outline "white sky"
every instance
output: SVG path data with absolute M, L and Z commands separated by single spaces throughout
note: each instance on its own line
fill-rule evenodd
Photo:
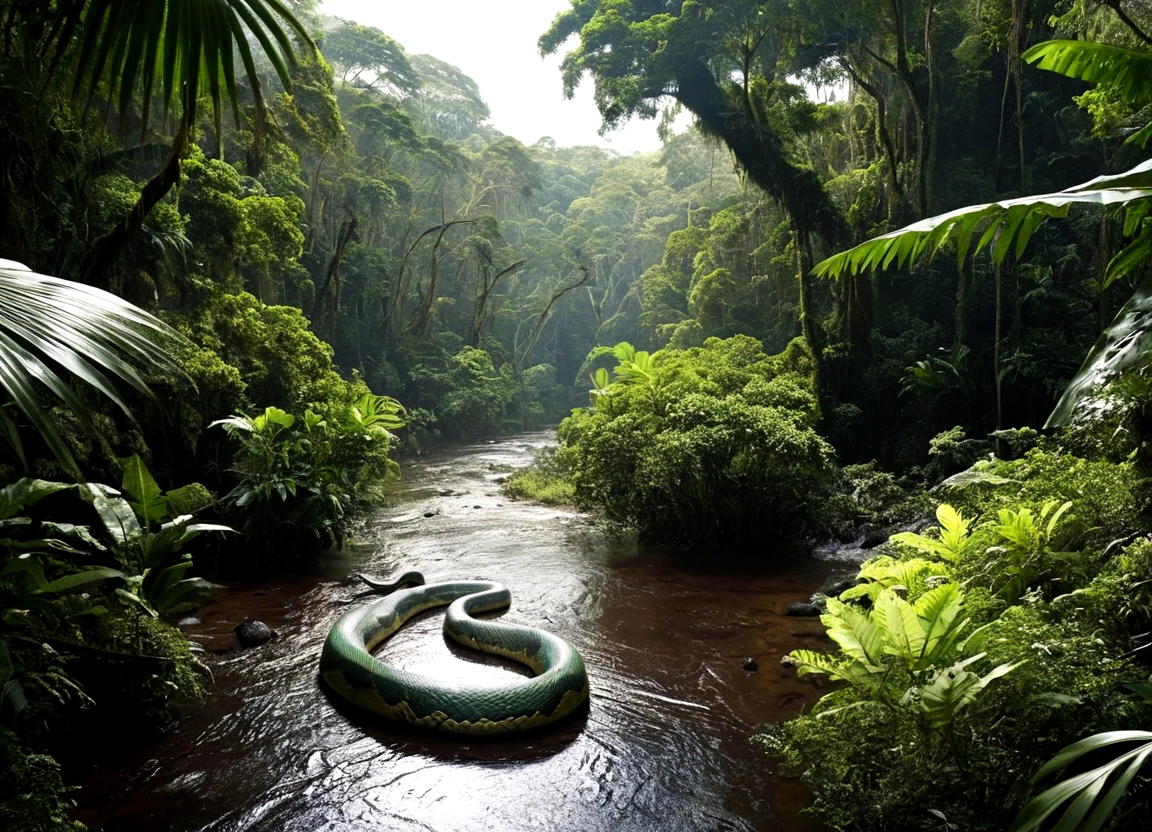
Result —
M 491 112 L 490 122 L 499 130 L 530 146 L 543 136 L 551 136 L 558 145 L 601 145 L 625 154 L 660 148 L 655 122 L 636 119 L 602 138 L 596 133 L 602 123 L 592 98 L 593 88 L 590 78 L 581 83 L 573 100 L 564 100 L 559 68 L 560 54 L 542 60 L 535 45 L 559 12 L 570 7 L 568 0 L 329 0 L 322 0 L 322 12 L 379 29 L 402 44 L 408 54 L 429 54 L 457 67 L 476 81 Z

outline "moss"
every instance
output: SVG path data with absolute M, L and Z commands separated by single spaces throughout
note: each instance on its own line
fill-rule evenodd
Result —
M 0 726 L 0 827 L 8 832 L 79 832 L 84 829 L 83 825 L 68 818 L 68 812 L 75 805 L 69 796 L 71 789 L 64 785 L 56 761 L 48 755 L 32 753 L 20 744 L 15 734 Z
M 530 466 L 513 472 L 507 479 L 503 486 L 504 493 L 514 499 L 525 499 L 549 505 L 575 505 L 575 487 L 558 461 L 554 449 L 549 448 L 541 451 Z

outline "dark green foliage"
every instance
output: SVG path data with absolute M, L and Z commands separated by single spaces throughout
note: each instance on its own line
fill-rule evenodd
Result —
M 574 412 L 560 427 L 561 463 L 569 469 L 578 503 L 602 509 L 608 518 L 637 527 L 644 539 L 687 546 L 759 548 L 770 543 L 773 553 L 823 531 L 827 520 L 813 496 L 830 486 L 833 469 L 831 448 L 812 429 L 818 410 L 807 378 L 788 369 L 806 363 L 798 351 L 768 358 L 751 338 L 711 339 L 701 348 L 685 351 L 666 350 L 654 357 L 618 345 L 617 381 L 595 393 L 595 407 Z
M 68 818 L 68 813 L 74 804 L 68 795 L 70 791 L 62 782 L 57 762 L 50 756 L 32 753 L 20 745 L 15 734 L 0 725 L 0 768 L 5 774 L 0 785 L 0 825 L 12 832 L 78 832 L 84 829 L 83 825 Z
M 328 402 L 298 417 L 272 406 L 254 418 L 235 416 L 217 422 L 239 446 L 230 471 L 237 483 L 225 498 L 240 530 L 247 535 L 246 566 L 291 560 L 331 546 L 342 546 L 358 510 L 378 502 L 382 485 L 399 475 L 399 467 L 388 457 L 394 431 L 405 424 L 405 411 L 394 399 L 369 393 L 361 384 L 362 396 L 353 402 Z

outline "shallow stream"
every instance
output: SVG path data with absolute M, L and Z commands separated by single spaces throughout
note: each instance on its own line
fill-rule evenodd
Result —
M 785 617 L 784 609 L 855 564 L 823 557 L 772 569 L 699 557 L 693 563 L 666 552 L 606 541 L 583 514 L 510 501 L 501 494 L 498 480 L 550 440 L 551 433 L 534 433 L 430 454 L 405 465 L 406 490 L 394 506 L 379 513 L 359 544 L 321 558 L 314 572 L 222 589 L 184 630 L 203 647 L 216 684 L 205 706 L 194 709 L 176 731 L 113 755 L 112 762 L 82 774 L 78 818 L 101 830 L 316 832 L 320 830 L 607 832 L 821 829 L 813 819 L 800 813 L 808 794 L 748 742 L 757 726 L 786 719 L 812 703 L 819 693 L 778 664 L 781 656 L 797 646 L 818 646 L 824 641 L 819 620 Z M 411 567 L 431 580 L 485 577 L 505 582 L 514 595 L 506 619 L 549 630 L 571 641 L 584 656 L 592 683 L 588 712 L 537 733 L 497 740 L 447 739 L 368 720 L 333 703 L 317 683 L 319 646 L 345 605 L 366 600 L 349 574 L 358 570 L 386 577 Z M 440 631 L 442 610 L 417 618 L 383 647 L 382 658 L 445 679 L 477 681 L 519 671 L 516 666 L 477 657 L 446 641 Z M 231 629 L 246 617 L 267 622 L 279 635 L 263 647 L 240 650 Z M 744 670 L 744 658 L 755 658 L 759 670 Z

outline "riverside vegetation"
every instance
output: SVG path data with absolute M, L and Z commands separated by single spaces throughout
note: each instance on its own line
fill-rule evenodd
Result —
M 383 31 L 326 16 L 315 0 L 0 1 L 0 435 L 0 820 L 10 829 L 70 829 L 68 791 L 54 758 L 78 732 L 164 726 L 172 704 L 204 695 L 205 671 L 167 617 L 197 603 L 207 588 L 203 575 L 287 569 L 348 538 L 398 474 L 395 452 L 561 421 L 556 452 L 508 484 L 514 493 L 589 507 L 649 540 L 704 551 L 718 546 L 768 557 L 827 537 L 885 539 L 853 588 L 825 604 L 833 652 L 794 651 L 788 663 L 838 683 L 813 711 L 756 738 L 812 784 L 816 810 L 835 828 L 1002 828 L 1124 828 L 1146 808 L 1150 681 L 1143 647 L 1152 624 L 1147 286 L 1152 179 L 1145 157 L 1152 16 L 1131 0 L 871 0 L 847 4 L 813 0 L 572 0 L 538 42 L 543 54 L 565 52 L 558 88 L 590 79 L 606 126 L 662 114 L 662 151 L 626 157 L 599 149 L 523 144 L 495 130 L 477 84 L 441 56 L 410 55 Z M 667 128 L 679 111 L 695 123 L 679 136 Z

